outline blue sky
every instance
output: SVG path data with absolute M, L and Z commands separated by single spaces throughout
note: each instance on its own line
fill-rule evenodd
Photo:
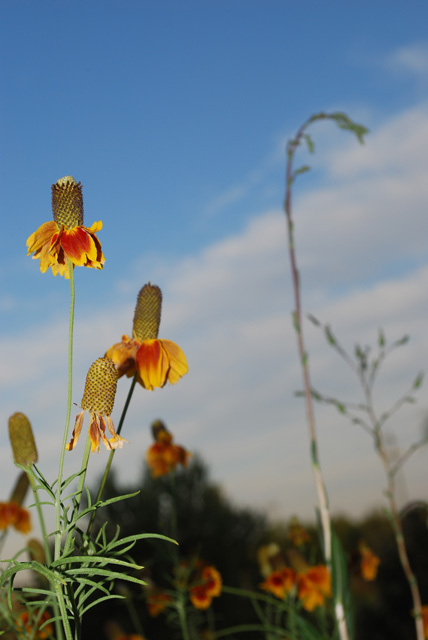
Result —
M 296 234 L 306 310 L 337 326 L 350 349 L 356 340 L 374 340 L 381 324 L 393 340 L 409 331 L 413 341 L 396 356 L 379 387 L 379 404 L 390 402 L 426 364 L 428 351 L 426 332 L 428 265 L 426 206 L 427 199 L 428 85 L 428 4 L 414 0 L 411 11 L 401 3 L 381 2 L 165 2 L 17 2 L 1 5 L 1 162 L 4 239 L 0 260 L 0 342 L 1 418 L 5 429 L 9 414 L 21 409 L 31 417 L 40 444 L 41 464 L 54 472 L 64 417 L 68 288 L 64 280 L 39 272 L 38 264 L 25 256 L 25 239 L 43 222 L 51 219 L 50 185 L 62 176 L 72 175 L 83 183 L 86 225 L 101 219 L 105 225 L 99 235 L 107 261 L 103 271 L 76 270 L 77 293 L 74 403 L 80 402 L 87 367 L 130 328 L 138 289 L 148 280 L 161 286 L 165 299 L 161 336 L 177 341 L 189 357 L 190 373 L 177 385 L 152 394 L 139 390 L 131 409 L 127 433 L 133 449 L 120 451 L 119 476 L 125 481 L 138 477 L 152 419 L 163 417 L 183 445 L 200 452 L 233 500 L 269 509 L 275 515 L 311 517 L 315 498 L 309 466 L 304 407 L 292 395 L 301 384 L 290 320 L 292 301 L 282 213 L 285 141 L 313 111 L 342 110 L 371 129 L 364 148 L 328 124 L 313 130 L 317 153 L 310 161 L 314 170 L 300 179 L 295 192 Z M 381 502 L 383 481 L 368 439 L 324 409 L 319 412 L 320 439 L 333 510 L 358 515 Z M 358 392 L 315 331 L 307 327 L 315 386 L 349 397 Z M 403 498 L 425 498 L 426 454 L 419 453 L 402 481 Z M 406 430 L 397 430 L 397 447 L 404 447 L 416 437 L 428 406 L 422 401 L 405 416 Z M 15 473 L 5 441 L 0 453 L 3 488 Z M 122 380 L 114 417 L 118 421 L 126 384 Z M 91 461 L 94 477 L 106 461 L 102 453 Z

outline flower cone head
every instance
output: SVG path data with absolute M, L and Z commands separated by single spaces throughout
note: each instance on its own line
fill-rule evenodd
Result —
M 90 228 L 83 226 L 83 199 L 81 182 L 77 183 L 72 176 L 65 176 L 52 185 L 52 198 L 53 220 L 42 224 L 37 230 L 30 235 L 26 242 L 28 251 L 27 255 L 34 254 L 32 258 L 40 260 L 40 269 L 43 274 L 50 268 L 55 276 L 59 274 L 66 278 L 70 278 L 69 267 L 69 260 L 73 266 L 83 266 L 102 270 L 105 261 L 100 242 L 95 233 L 102 229 L 102 221 L 94 222 Z
M 89 433 L 92 444 L 92 452 L 98 451 L 101 440 L 108 450 L 122 448 L 123 443 L 127 441 L 117 434 L 111 416 L 116 392 L 118 375 L 113 361 L 105 356 L 95 361 L 89 369 L 86 380 L 84 392 L 81 404 L 82 410 L 77 416 L 71 439 L 66 448 L 71 451 L 77 443 L 83 426 L 84 411 L 88 411 L 90 415 Z M 112 436 L 111 440 L 107 440 L 105 433 L 107 427 Z
M 161 317 L 162 295 L 160 288 L 149 283 L 142 287 L 138 295 L 137 301 L 134 314 L 133 329 L 133 337 L 141 341 L 152 339 L 157 339 Z
M 21 506 L 23 503 L 29 487 L 29 482 L 27 474 L 25 472 L 21 472 L 19 475 L 10 498 L 10 502 L 13 502 Z
M 82 186 L 80 182 L 76 183 L 75 179 L 71 176 L 65 176 L 52 185 L 52 202 L 53 218 L 59 227 L 63 226 L 66 230 L 83 225 L 83 203 Z
M 30 422 L 24 414 L 19 412 L 12 415 L 9 419 L 8 425 L 9 427 L 9 435 L 15 462 L 23 466 L 32 465 L 38 459 L 36 446 Z
M 105 416 L 110 416 L 112 412 L 114 403 L 117 385 L 117 372 L 113 362 L 108 358 L 104 357 L 96 360 L 91 366 L 88 371 L 84 392 L 81 404 L 82 409 L 92 412 L 99 413 Z

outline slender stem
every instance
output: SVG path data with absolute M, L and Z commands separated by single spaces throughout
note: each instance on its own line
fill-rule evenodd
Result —
M 68 263 L 70 286 L 70 305 L 69 328 L 68 357 L 68 385 L 67 404 L 65 426 L 63 436 L 62 446 L 60 456 L 55 505 L 56 509 L 56 525 L 55 552 L 54 556 L 55 560 L 59 557 L 61 549 L 61 499 L 62 481 L 65 453 L 68 436 L 72 401 L 72 369 L 73 347 L 74 314 L 75 300 L 74 273 L 73 264 L 69 258 Z
M 71 412 L 72 398 L 72 368 L 73 346 L 74 313 L 75 301 L 74 274 L 74 267 L 70 259 L 68 259 L 68 265 L 70 284 L 70 304 L 69 327 L 68 356 L 68 387 L 66 417 L 60 457 L 55 500 L 56 518 L 55 543 L 54 560 L 58 559 L 61 553 L 61 541 L 62 537 L 61 518 L 61 503 L 62 481 L 66 446 L 67 442 Z M 61 585 L 57 585 L 55 589 L 62 619 L 62 624 L 65 632 L 66 640 L 72 640 L 72 634 L 65 604 L 64 596 Z
M 45 521 L 42 508 L 39 497 L 34 476 L 30 473 L 26 473 L 33 492 L 35 502 L 43 540 L 44 551 L 47 565 L 50 565 L 51 561 L 51 551 L 49 545 Z M 59 618 L 59 609 L 57 600 L 53 600 L 52 605 L 54 610 L 56 638 L 59 640 L 63 640 L 63 632 L 61 622 Z
M 294 240 L 294 225 L 292 215 L 292 187 L 294 179 L 293 170 L 293 162 L 295 151 L 300 144 L 307 128 L 313 121 L 329 117 L 324 114 L 319 114 L 308 119 L 298 131 L 296 137 L 287 144 L 286 191 L 284 205 L 287 224 L 288 238 L 288 246 L 292 277 L 295 307 L 294 314 L 294 321 L 296 332 L 298 351 L 302 368 L 308 427 L 309 427 L 310 447 L 313 472 L 320 510 L 320 519 L 323 532 L 324 551 L 325 561 L 331 570 L 331 524 L 327 494 L 322 475 L 319 459 L 309 371 L 303 335 L 300 286 Z M 341 640 L 348 640 L 349 636 L 343 608 L 335 607 L 335 615 Z
M 122 412 L 118 427 L 116 431 L 118 435 L 120 435 L 127 412 L 134 390 L 137 380 L 137 372 L 133 378 L 128 393 Z M 110 453 L 107 463 L 100 485 L 95 502 L 100 501 L 107 479 L 112 463 L 115 451 L 114 448 Z M 94 522 L 96 515 L 96 511 L 93 511 L 87 531 L 87 535 L 89 536 L 92 530 Z
M 185 595 L 180 593 L 180 598 L 176 605 L 179 617 L 182 636 L 182 640 L 190 640 L 190 638 L 187 624 L 186 607 Z
M 59 606 L 62 618 L 64 630 L 65 632 L 66 640 L 73 640 L 72 634 L 68 618 L 68 616 L 63 593 L 61 585 L 57 585 L 56 588 L 57 599 Z

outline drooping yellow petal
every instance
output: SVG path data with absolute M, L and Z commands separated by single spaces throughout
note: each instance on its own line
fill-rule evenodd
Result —
M 28 249 L 27 255 L 39 250 L 47 243 L 49 243 L 52 237 L 58 229 L 55 221 L 50 221 L 45 223 L 44 223 L 34 232 L 30 235 L 26 242 Z
M 160 341 L 164 350 L 166 351 L 169 363 L 168 380 L 171 384 L 175 384 L 178 380 L 188 372 L 188 367 L 186 358 L 184 353 L 178 345 L 171 341 L 162 339 Z
M 72 433 L 72 437 L 70 441 L 66 446 L 66 450 L 72 450 L 77 443 L 82 429 L 84 416 L 84 411 L 82 411 L 76 416 L 75 425 Z
M 140 346 L 136 355 L 136 362 L 139 375 L 145 388 L 152 391 L 155 387 L 163 387 L 167 380 L 167 376 L 169 368 L 169 362 L 167 352 L 162 348 L 160 340 L 155 339 L 150 340 L 145 340 Z

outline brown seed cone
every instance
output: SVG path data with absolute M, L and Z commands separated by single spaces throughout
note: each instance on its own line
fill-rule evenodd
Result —
M 10 498 L 10 502 L 14 502 L 21 506 L 23 504 L 27 491 L 29 487 L 29 480 L 26 472 L 21 472 L 17 480 L 11 495 Z
M 98 413 L 104 416 L 110 416 L 112 412 L 113 408 L 116 391 L 118 375 L 113 361 L 108 358 L 104 357 L 96 360 L 89 369 L 86 379 L 85 387 L 81 405 L 82 409 L 92 412 Z
M 149 283 L 142 287 L 138 295 L 137 302 L 134 314 L 133 329 L 133 337 L 141 341 L 149 339 L 157 339 L 161 317 L 162 295 L 160 288 Z
M 71 176 L 65 176 L 52 185 L 52 203 L 53 217 L 58 226 L 62 226 L 66 229 L 68 229 L 83 225 L 83 203 L 82 186 L 80 182 L 76 183 L 75 179 Z
M 37 461 L 38 458 L 37 451 L 31 425 L 27 417 L 22 413 L 18 412 L 10 416 L 8 424 L 9 428 L 9 436 L 15 462 L 22 465 L 30 465 Z

